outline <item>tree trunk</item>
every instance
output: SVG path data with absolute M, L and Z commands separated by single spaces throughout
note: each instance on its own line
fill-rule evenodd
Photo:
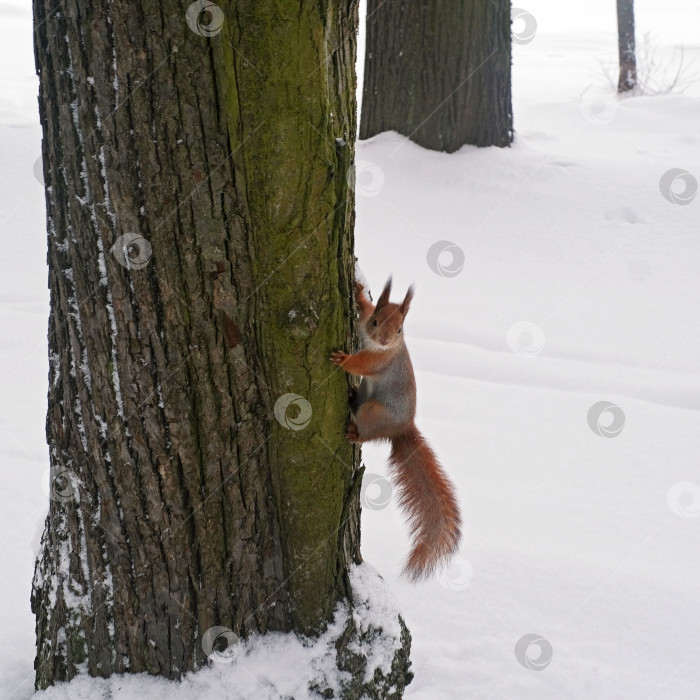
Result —
M 617 0 L 618 36 L 620 72 L 619 71 L 618 93 L 626 92 L 635 89 L 637 82 L 635 39 L 634 0 Z
M 510 1 L 504 0 L 435 0 L 431 2 L 408 2 L 368 0 L 366 51 L 360 138 L 365 139 L 383 131 L 395 130 L 431 150 L 453 152 L 465 144 L 508 146 L 512 141 Z
M 347 380 L 327 361 L 330 350 L 347 346 L 353 336 L 352 287 L 354 205 L 346 176 L 354 158 L 356 1 L 210 3 L 132 0 L 34 0 L 35 45 L 46 188 L 50 301 L 47 435 L 52 469 L 52 496 L 31 596 L 37 634 L 36 687 L 73 678 L 82 664 L 92 676 L 141 671 L 173 678 L 205 664 L 213 626 L 229 628 L 234 637 L 271 630 L 319 631 L 350 592 L 347 569 L 359 556 L 359 454 L 343 440 L 347 411 Z

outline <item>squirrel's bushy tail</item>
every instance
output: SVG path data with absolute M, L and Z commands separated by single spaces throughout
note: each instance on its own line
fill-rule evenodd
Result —
M 442 561 L 457 549 L 461 536 L 461 517 L 453 486 L 446 475 L 435 454 L 416 427 L 412 425 L 406 432 L 392 439 L 390 465 L 398 491 L 399 503 L 407 515 L 412 537 L 412 548 L 404 569 L 404 574 L 414 580 L 429 576 Z

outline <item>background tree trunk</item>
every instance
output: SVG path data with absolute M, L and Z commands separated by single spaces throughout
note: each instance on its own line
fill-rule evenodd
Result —
M 366 52 L 360 138 L 365 139 L 383 131 L 395 130 L 428 149 L 451 152 L 466 144 L 508 146 L 512 140 L 510 1 L 504 0 L 434 0 L 430 2 L 385 2 L 381 0 L 368 0 Z
M 84 662 L 91 675 L 144 671 L 173 678 L 204 663 L 203 636 L 219 624 L 242 636 L 254 630 L 318 630 L 348 592 L 347 566 L 359 557 L 358 458 L 343 436 L 347 413 L 346 379 L 327 359 L 330 350 L 350 344 L 354 207 L 345 176 L 354 156 L 356 1 L 262 2 L 199 3 L 192 16 L 180 2 L 133 0 L 34 0 L 35 43 L 46 189 L 51 313 L 49 327 L 50 369 L 47 426 L 52 472 L 52 498 L 31 596 L 37 631 L 36 687 L 73 677 Z
M 617 0 L 618 35 L 619 57 L 620 70 L 619 75 L 618 94 L 635 89 L 637 82 L 635 38 L 634 0 Z

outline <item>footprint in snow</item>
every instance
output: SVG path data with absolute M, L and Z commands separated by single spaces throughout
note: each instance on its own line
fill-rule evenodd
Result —
M 611 221 L 616 221 L 621 223 L 636 224 L 644 221 L 643 217 L 632 209 L 629 207 L 623 206 L 609 209 L 604 213 L 604 219 Z

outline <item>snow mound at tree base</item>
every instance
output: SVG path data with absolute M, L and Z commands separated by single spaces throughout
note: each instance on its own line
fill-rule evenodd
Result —
M 410 670 L 411 636 L 398 612 L 396 604 L 378 573 L 366 564 L 352 568 L 350 575 L 353 597 L 352 605 L 339 604 L 333 620 L 318 638 L 302 637 L 294 633 L 273 633 L 252 636 L 238 645 L 229 655 L 220 654 L 210 667 L 187 675 L 179 683 L 143 674 L 117 675 L 104 679 L 82 675 L 35 694 L 37 700 L 85 700 L 103 697 L 115 700 L 141 700 L 145 697 L 166 697 L 170 700 L 203 700 L 207 698 L 234 700 L 264 700 L 330 698 L 345 700 L 368 698 L 400 700 L 413 675 Z

